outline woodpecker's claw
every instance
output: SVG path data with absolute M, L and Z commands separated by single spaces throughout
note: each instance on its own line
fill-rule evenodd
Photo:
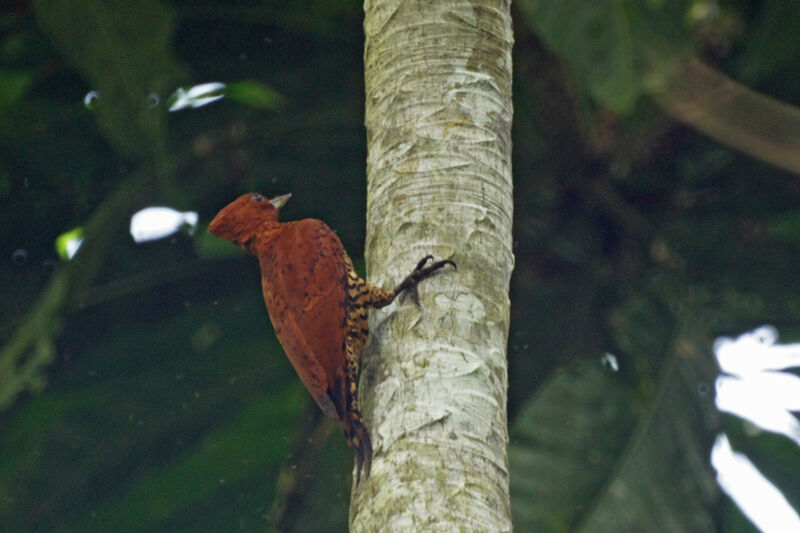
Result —
M 348 443 L 354 452 L 356 465 L 356 486 L 359 486 L 362 469 L 365 475 L 365 480 L 370 476 L 372 457 L 373 451 L 369 434 L 360 415 L 351 421 L 349 428 L 345 428 L 345 431 Z
M 433 255 L 427 255 L 420 260 L 415 268 L 415 272 L 420 270 L 424 267 L 427 262 L 433 259 Z
M 433 259 L 433 255 L 427 255 L 418 263 L 413 272 L 406 277 L 395 290 L 398 294 L 402 293 L 407 294 L 418 307 L 420 306 L 417 288 L 418 283 L 429 276 L 436 271 L 447 265 L 451 265 L 457 270 L 455 262 L 451 260 L 442 260 L 434 262 L 427 266 L 427 263 Z

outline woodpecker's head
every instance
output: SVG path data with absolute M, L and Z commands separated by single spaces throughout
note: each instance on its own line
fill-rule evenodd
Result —
M 243 248 L 247 249 L 247 244 L 261 231 L 267 226 L 277 223 L 279 209 L 290 199 L 291 193 L 269 199 L 258 193 L 248 193 L 241 196 L 222 209 L 211 222 L 208 228 L 209 232 L 219 237 L 226 239 Z

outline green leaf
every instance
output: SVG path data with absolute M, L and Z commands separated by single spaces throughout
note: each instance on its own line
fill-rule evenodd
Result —
M 264 524 L 263 512 L 254 512 L 260 505 L 267 508 L 274 494 L 274 476 L 287 452 L 293 425 L 308 397 L 271 331 L 258 290 L 223 300 L 187 306 L 172 319 L 142 323 L 132 317 L 105 333 L 68 365 L 52 386 L 11 412 L 0 438 L 0 524 L 2 531 L 141 530 L 158 524 L 171 531 L 196 531 L 202 524 L 168 527 L 172 521 L 202 520 L 208 530 L 221 531 L 229 521 L 209 527 L 209 520 L 225 521 L 230 511 L 256 531 Z M 200 507 L 225 509 L 210 516 L 196 513 Z M 226 507 L 219 502 L 228 496 L 236 499 Z
M 630 109 L 641 91 L 636 79 L 634 45 L 631 25 L 622 2 L 609 0 L 586 2 L 571 0 L 556 2 L 528 0 L 521 3 L 523 11 L 530 23 L 553 50 L 564 58 L 570 69 L 593 97 L 602 103 L 620 111 Z
M 275 110 L 280 108 L 284 100 L 282 96 L 270 87 L 261 83 L 253 81 L 241 81 L 228 84 L 225 92 L 227 97 L 236 102 L 258 108 L 265 109 Z
M 525 531 L 555 532 L 561 531 L 604 532 L 714 531 L 709 509 L 716 493 L 707 460 L 709 444 L 696 389 L 698 372 L 693 362 L 672 357 L 665 366 L 659 389 L 645 408 L 637 407 L 630 391 L 602 370 L 599 364 L 582 364 L 577 369 L 558 371 L 523 410 L 514 424 L 509 452 L 513 514 L 516 528 Z
M 794 3 L 777 0 L 767 0 L 762 2 L 752 28 L 744 36 L 742 44 L 742 53 L 738 60 L 738 72 L 741 79 L 750 83 L 754 83 L 783 69 L 795 69 L 800 55 L 800 37 L 798 33 L 800 26 L 800 11 Z
M 150 470 L 132 484 L 122 497 L 105 505 L 101 511 L 76 522 L 64 531 L 112 530 L 136 516 L 137 528 L 154 526 L 180 514 L 188 503 L 207 501 L 226 484 L 240 483 L 253 474 L 276 468 L 286 453 L 294 419 L 300 406 L 305 399 L 305 392 L 300 386 L 285 386 L 279 391 L 274 391 L 250 403 L 232 423 L 207 435 L 196 449 L 162 468 Z
M 515 419 L 511 434 L 509 453 L 511 473 L 512 508 L 516 529 L 524 531 L 569 531 L 588 509 L 611 475 L 616 457 L 620 455 L 632 433 L 635 421 L 627 400 L 630 393 L 598 363 L 585 363 L 575 368 L 559 370 L 546 382 Z
M 55 243 L 55 248 L 59 257 L 63 260 L 70 260 L 79 246 L 84 236 L 84 231 L 83 227 L 77 227 L 64 233 L 63 233 L 56 238 Z
M 767 223 L 766 228 L 767 234 L 776 240 L 789 243 L 797 244 L 800 240 L 800 211 L 794 211 L 774 218 Z
M 30 72 L 20 71 L 0 70 L 0 87 L 2 87 L 2 91 L 0 91 L 0 110 L 12 105 L 25 96 L 33 82 L 33 76 Z
M 666 57 L 685 47 L 687 42 L 683 20 L 685 2 L 662 3 L 643 0 L 600 0 L 592 3 L 579 0 L 566 0 L 555 2 L 540 0 L 523 0 L 520 5 L 527 21 L 555 52 L 561 56 L 581 87 L 600 103 L 622 113 L 631 111 L 644 89 L 647 74 Z

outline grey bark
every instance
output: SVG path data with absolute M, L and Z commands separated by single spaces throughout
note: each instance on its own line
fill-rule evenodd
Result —
M 371 477 L 352 491 L 350 522 L 352 531 L 507 531 L 511 529 L 506 414 L 507 369 L 506 350 L 509 319 L 509 280 L 512 269 L 511 78 L 512 33 L 509 1 L 425 1 L 371 0 L 365 1 L 365 52 L 368 204 L 366 254 L 370 283 L 392 288 L 427 254 L 456 261 L 459 272 L 446 268 L 420 284 L 420 309 L 406 299 L 371 314 L 372 337 L 362 362 L 361 402 L 375 450 Z

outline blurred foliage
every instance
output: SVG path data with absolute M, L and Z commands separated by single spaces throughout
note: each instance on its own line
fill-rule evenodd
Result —
M 630 1 L 603 0 L 592 2 L 577 0 L 563 0 L 559 2 L 549 2 L 545 0 L 521 0 L 520 5 L 525 17 L 552 49 L 562 56 L 584 91 L 600 103 L 620 112 L 630 111 L 642 93 L 656 62 L 669 61 L 671 55 L 692 46 L 692 35 L 685 22 L 691 2 L 687 0 L 666 2 L 656 1 Z
M 134 3 L 121 0 L 98 2 L 91 0 L 35 0 L 33 4 L 39 27 L 74 69 L 80 72 L 98 94 L 98 102 L 93 111 L 108 140 L 121 155 L 156 158 L 162 149 L 165 134 L 163 113 L 154 112 L 152 106 L 147 104 L 148 94 L 160 94 L 182 77 L 181 67 L 171 54 L 170 43 L 173 26 L 171 10 L 157 0 L 144 0 Z
M 266 109 L 274 109 L 278 108 L 282 105 L 283 99 L 276 91 L 265 85 L 251 81 L 245 81 L 229 84 L 225 93 L 227 97 L 234 101 L 244 104 Z
M 204 221 L 244 190 L 294 194 L 283 215 L 290 219 L 311 216 L 328 221 L 354 257 L 363 255 L 365 138 L 363 129 L 362 6 L 354 1 L 276 2 L 136 2 L 76 0 L 14 0 L 0 9 L 0 240 L 7 261 L 0 262 L 0 392 L 9 399 L 0 415 L 0 531 L 257 531 L 272 527 L 298 531 L 344 531 L 353 460 L 337 429 L 318 425 L 302 388 L 276 342 L 260 298 L 255 261 L 203 231 L 136 246 L 125 231 L 130 214 L 150 204 L 198 211 Z M 717 490 L 707 461 L 710 444 L 720 427 L 799 507 L 798 449 L 773 434 L 753 436 L 739 420 L 718 415 L 712 407 L 715 368 L 709 351 L 713 337 L 772 322 L 784 336 L 799 337 L 800 182 L 795 175 L 742 154 L 673 121 L 647 95 L 660 58 L 698 57 L 719 72 L 794 107 L 800 103 L 800 18 L 782 0 L 565 2 L 524 1 L 515 6 L 515 253 L 509 357 L 512 501 L 517 530 L 658 531 L 653 524 L 685 530 L 752 531 L 752 527 Z M 203 107 L 168 113 L 165 103 L 176 89 L 214 81 L 227 83 L 226 98 Z M 55 239 L 75 227 L 85 227 L 85 244 L 72 262 L 56 257 Z M 618 357 L 619 372 L 603 369 L 599 362 L 606 351 Z M 83 103 L 90 90 L 99 95 L 92 106 Z
M 657 383 L 639 381 L 632 387 L 623 376 L 615 376 L 613 367 L 604 369 L 595 361 L 584 361 L 556 372 L 531 398 L 514 421 L 509 457 L 512 474 L 512 506 L 516 528 L 533 531 L 716 531 L 712 510 L 717 497 L 714 479 L 706 464 L 712 428 L 718 426 L 712 391 L 715 368 L 700 341 L 715 310 L 704 300 L 661 281 L 653 288 L 654 294 L 662 294 L 663 300 L 684 308 L 677 314 L 664 313 L 652 307 L 653 300 L 637 301 L 618 311 L 611 324 L 619 348 L 631 353 L 654 353 L 658 367 L 634 369 L 637 374 L 657 376 Z M 635 363 L 652 364 L 643 358 Z M 670 315 L 682 317 L 675 323 Z

